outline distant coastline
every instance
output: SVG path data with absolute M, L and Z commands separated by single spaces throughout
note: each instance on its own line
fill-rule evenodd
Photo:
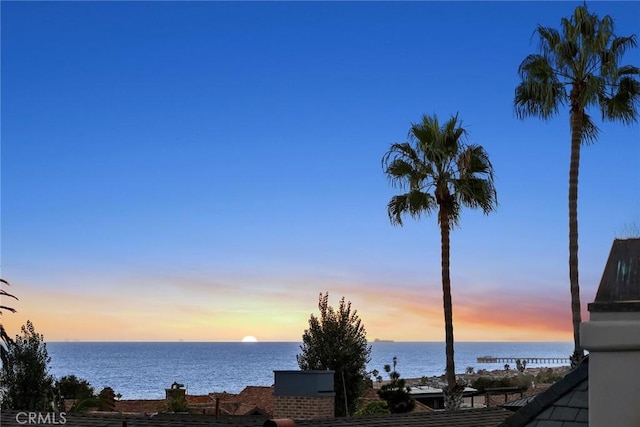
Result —
M 375 343 L 394 342 L 395 342 L 394 340 L 382 339 L 375 338 L 373 342 Z

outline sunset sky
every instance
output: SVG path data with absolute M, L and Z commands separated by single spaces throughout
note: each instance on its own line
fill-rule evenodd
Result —
M 3 314 L 1 321 L 12 334 L 29 318 L 48 341 L 238 341 L 249 334 L 261 341 L 299 341 L 321 293 L 328 290 L 333 305 L 344 295 L 360 313 L 370 340 L 444 341 L 439 230 L 435 217 L 407 221 L 404 228 L 390 226 L 385 208 L 389 198 L 400 191 L 389 186 L 379 162 L 391 143 L 404 141 L 411 123 L 436 112 L 443 121 L 457 112 L 469 132 L 469 141 L 485 146 L 495 167 L 499 209 L 489 216 L 466 210 L 452 236 L 451 266 L 455 338 L 459 341 L 571 341 L 571 325 L 568 274 L 568 213 L 569 126 L 567 109 L 549 122 L 515 119 L 512 103 L 519 62 L 539 47 L 532 34 L 537 24 L 556 27 L 580 2 L 1 2 L 2 199 L 1 274 L 20 301 L 2 300 L 20 311 Z M 598 142 L 582 151 L 579 188 L 580 278 L 583 308 L 593 299 L 613 240 L 640 223 L 640 125 L 603 124 Z M 589 10 L 614 17 L 618 35 L 640 34 L 640 3 L 589 2 Z M 640 50 L 634 49 L 622 62 L 640 66 Z

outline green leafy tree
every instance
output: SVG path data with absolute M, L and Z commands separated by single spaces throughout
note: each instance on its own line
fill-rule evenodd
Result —
M 60 380 L 56 381 L 56 387 L 61 397 L 68 399 L 79 399 L 94 396 L 95 390 L 87 380 L 81 379 L 72 374 L 67 376 L 63 376 Z
M 403 225 L 402 217 L 407 214 L 418 220 L 423 214 L 429 215 L 436 212 L 441 234 L 441 267 L 444 313 L 446 353 L 446 368 L 445 407 L 449 410 L 458 409 L 464 387 L 455 381 L 453 315 L 450 276 L 450 230 L 459 224 L 462 207 L 480 208 L 486 215 L 497 207 L 493 168 L 486 152 L 481 146 L 465 143 L 466 132 L 455 115 L 441 125 L 436 116 L 424 116 L 420 123 L 413 124 L 408 134 L 409 142 L 394 143 L 382 159 L 383 167 L 392 185 L 408 190 L 404 194 L 393 196 L 387 206 L 388 215 L 393 225 Z
M 90 409 L 100 407 L 98 398 L 95 394 L 95 390 L 87 380 L 80 379 L 74 375 L 70 375 L 68 376 L 63 376 L 60 380 L 56 381 L 55 387 L 61 404 L 61 410 L 64 410 L 62 403 L 65 400 L 69 399 L 75 401 L 69 410 L 71 412 L 84 412 Z
M 335 412 L 337 416 L 347 416 L 354 413 L 359 399 L 365 392 L 365 380 L 369 377 L 365 367 L 370 360 L 371 347 L 367 342 L 365 328 L 357 314 L 357 310 L 352 310 L 350 302 L 346 302 L 343 296 L 336 311 L 328 302 L 328 292 L 319 296 L 318 306 L 320 313 L 319 318 L 312 314 L 309 320 L 309 328 L 305 330 L 302 339 L 301 354 L 297 355 L 297 361 L 301 370 L 335 370 L 334 382 L 335 396 Z
M 378 393 L 381 398 L 387 402 L 390 413 L 403 413 L 410 412 L 415 406 L 415 401 L 410 393 L 411 388 L 407 386 L 405 380 L 400 378 L 400 373 L 396 371 L 397 362 L 397 358 L 393 357 L 393 371 L 390 365 L 385 365 L 384 368 L 385 372 L 389 375 L 390 381 L 382 386 Z
M 50 361 L 43 335 L 37 333 L 30 320 L 21 327 L 21 335 L 17 335 L 7 347 L 7 362 L 3 366 L 0 376 L 2 392 L 2 409 L 33 410 L 52 410 L 54 399 L 54 379 L 48 372 L 47 366 Z
M 637 78 L 640 73 L 639 67 L 618 64 L 628 49 L 637 46 L 635 34 L 627 37 L 619 37 L 614 34 L 614 20 L 608 15 L 600 19 L 597 15 L 589 13 L 586 4 L 575 8 L 573 15 L 561 20 L 561 29 L 539 26 L 535 31 L 539 37 L 540 53 L 528 55 L 519 66 L 521 81 L 515 91 L 514 104 L 516 115 L 521 119 L 532 116 L 547 120 L 558 113 L 560 106 L 568 105 L 569 109 L 571 144 L 568 202 L 569 206 L 569 274 L 574 342 L 574 350 L 571 360 L 574 367 L 585 357 L 580 343 L 579 328 L 581 321 L 581 309 L 578 270 L 578 220 L 577 216 L 578 178 L 581 145 L 596 141 L 599 130 L 587 110 L 592 107 L 599 108 L 603 121 L 619 121 L 627 125 L 637 121 L 640 95 L 640 84 Z

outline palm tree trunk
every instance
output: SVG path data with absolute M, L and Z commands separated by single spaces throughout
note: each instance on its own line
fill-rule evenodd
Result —
M 571 113 L 571 152 L 569 176 L 569 266 L 572 318 L 574 342 L 574 352 L 571 359 L 573 368 L 585 357 L 580 342 L 579 329 L 581 321 L 581 311 L 580 294 L 578 272 L 578 225 L 577 210 L 578 188 L 578 181 L 580 154 L 582 135 L 582 125 L 584 112 L 579 106 L 572 106 Z
M 439 210 L 441 231 L 441 262 L 445 327 L 446 361 L 446 377 L 449 390 L 454 390 L 456 384 L 454 360 L 454 345 L 453 326 L 452 303 L 450 279 L 450 224 L 448 215 L 445 208 L 441 206 Z

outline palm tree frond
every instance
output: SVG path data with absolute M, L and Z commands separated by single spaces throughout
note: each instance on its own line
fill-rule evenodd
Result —
M 581 143 L 587 145 L 594 143 L 597 139 L 599 134 L 599 129 L 592 120 L 588 114 L 584 113 L 583 115 L 582 126 Z
M 638 113 L 640 102 L 640 82 L 630 76 L 626 76 L 619 79 L 618 85 L 614 93 L 610 96 L 603 95 L 600 99 L 603 120 L 620 121 L 625 124 L 630 124 L 638 121 Z M 628 74 L 633 74 L 630 69 Z
M 548 119 L 556 113 L 559 107 L 564 101 L 566 97 L 566 91 L 563 84 L 559 81 L 547 58 L 540 55 L 528 55 L 519 67 L 519 73 L 522 79 L 521 83 L 516 87 L 514 101 L 516 116 L 521 119 L 530 116 L 536 116 L 544 119 Z
M 390 221 L 393 225 L 403 226 L 402 216 L 407 214 L 416 219 L 420 218 L 423 213 L 429 215 L 435 209 L 436 205 L 434 197 L 431 194 L 418 191 L 410 191 L 410 192 L 400 195 L 393 196 L 387 206 L 387 210 Z
M 0 306 L 0 315 L 2 314 L 2 310 L 5 310 L 13 313 L 17 312 L 17 310 L 13 308 L 6 306 Z

